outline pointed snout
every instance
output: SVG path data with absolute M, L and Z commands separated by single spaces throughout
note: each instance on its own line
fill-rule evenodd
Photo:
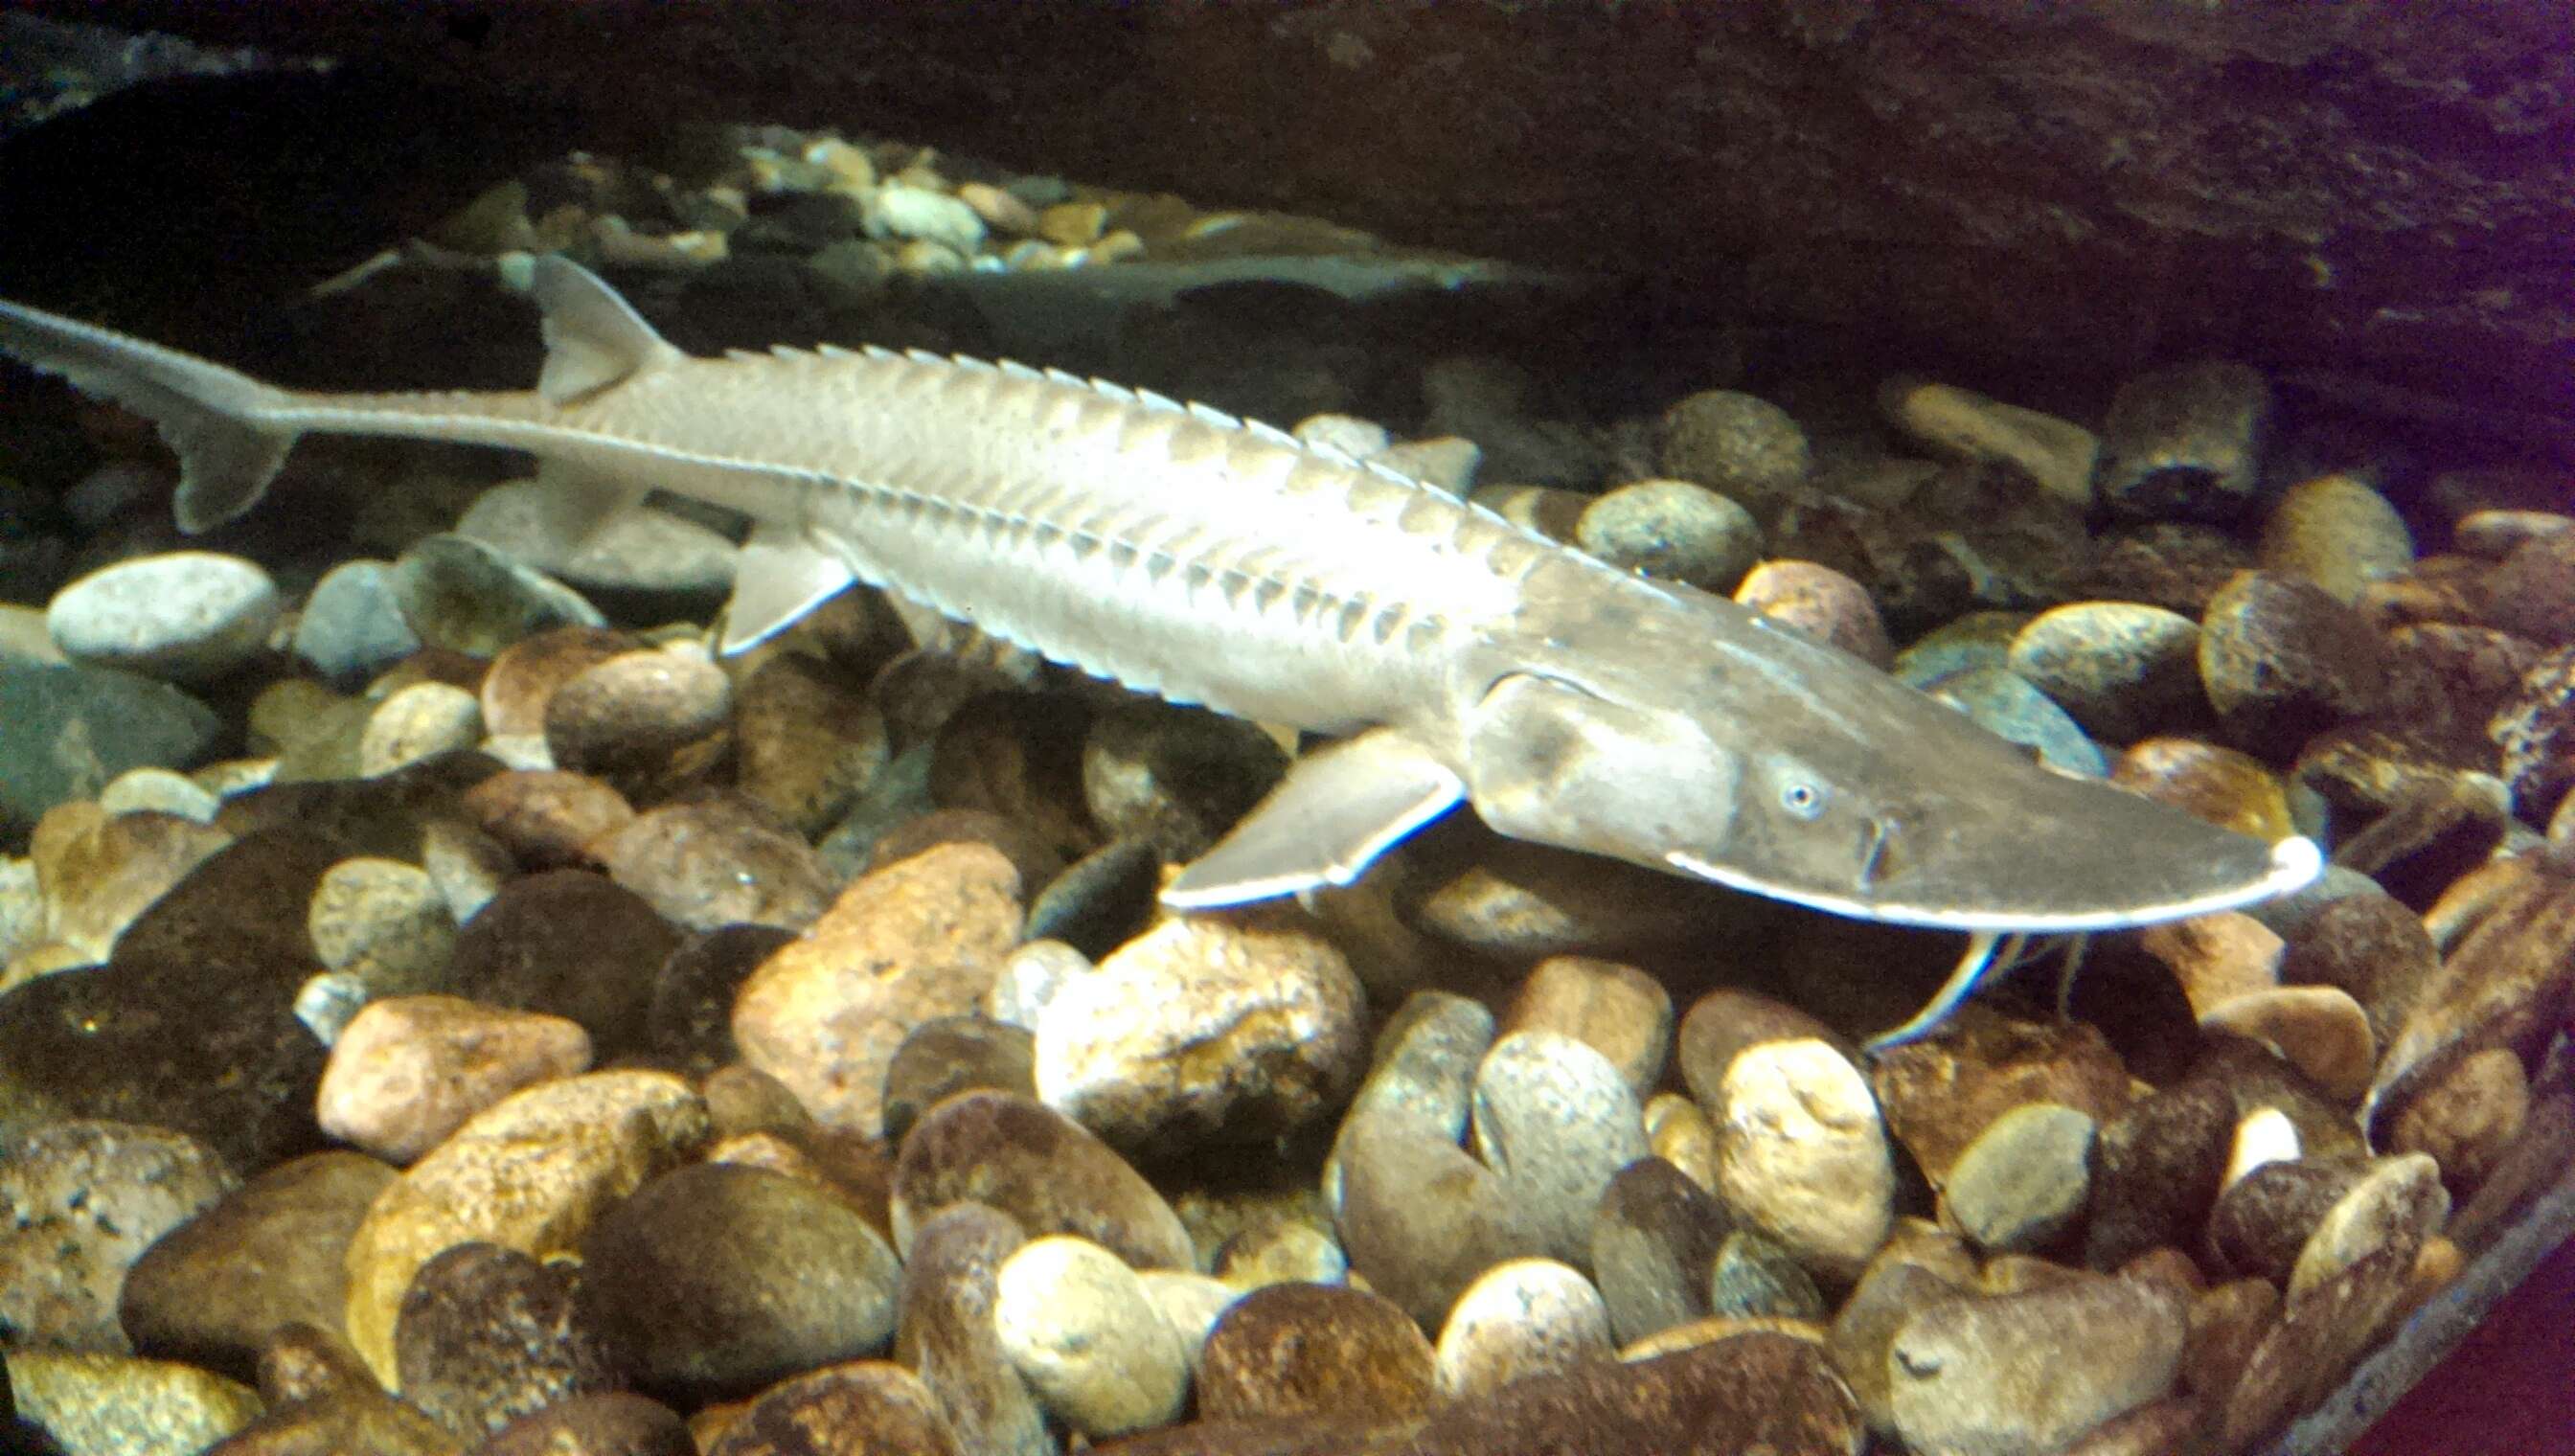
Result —
M 2319 846 L 2302 836 L 2267 843 L 2100 781 L 2051 776 L 2049 791 L 2016 795 L 2006 813 L 1987 805 L 1911 805 L 1876 815 L 1857 915 L 1891 922 L 1970 931 L 2046 933 L 2121 929 L 2256 903 L 2301 887 L 2322 871 Z

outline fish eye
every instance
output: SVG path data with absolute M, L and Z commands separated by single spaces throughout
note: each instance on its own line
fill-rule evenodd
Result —
M 1779 801 L 1782 808 L 1791 815 L 1803 820 L 1811 820 L 1819 816 L 1825 807 L 1826 795 L 1823 789 L 1815 783 L 1801 779 L 1792 779 L 1782 784 L 1779 793 Z

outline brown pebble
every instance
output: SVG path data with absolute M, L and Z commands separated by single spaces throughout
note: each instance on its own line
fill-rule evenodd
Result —
M 2097 1029 L 2080 1022 L 2050 1025 L 2004 1017 L 1971 1004 L 1932 1035 L 1882 1052 L 1872 1061 L 1871 1080 L 1891 1130 L 1936 1187 L 1944 1182 L 1960 1154 L 1997 1118 L 2019 1106 L 2045 1102 L 2070 1107 L 2101 1124 L 2118 1114 L 2131 1100 L 2129 1076 Z
M 657 800 L 712 774 L 730 744 L 731 684 L 718 667 L 684 652 L 649 650 L 620 655 L 593 666 L 560 687 L 547 702 L 545 733 L 550 758 L 558 767 L 596 774 L 639 801 Z
M 474 1450 L 473 1456 L 698 1456 L 686 1423 L 671 1409 L 643 1396 L 623 1391 L 576 1395 L 518 1419 L 493 1434 Z
M 1753 568 L 1737 587 L 1733 598 L 1738 604 L 1797 629 L 1881 669 L 1891 666 L 1894 650 L 1867 590 L 1845 575 L 1812 562 L 1770 561 Z
M 839 820 L 890 756 L 886 725 L 862 689 L 811 658 L 784 654 L 769 659 L 752 671 L 739 687 L 733 721 L 739 789 L 801 835 L 811 839 Z
M 622 794 L 599 778 L 563 770 L 511 770 L 494 775 L 466 792 L 461 805 L 477 825 L 509 849 L 523 869 L 536 870 L 579 866 L 596 862 L 591 843 L 634 818 L 634 810 Z
M 899 1452 L 906 1456 L 982 1456 L 962 1450 L 931 1393 L 912 1372 L 889 1361 L 868 1360 L 832 1365 L 784 1380 L 765 1391 L 706 1450 L 706 1456 L 820 1456 L 827 1452 Z
M 2156 736 L 2133 743 L 2113 764 L 2111 781 L 2223 827 L 2268 840 L 2281 839 L 2294 831 L 2285 793 L 2278 776 L 2250 755 L 2185 737 Z
M 998 1091 L 974 1090 L 951 1097 L 926 1112 L 903 1142 L 895 1167 L 891 1212 L 899 1249 L 909 1251 L 917 1232 L 939 1211 L 962 1200 L 984 1203 L 1014 1218 L 1031 1237 L 1073 1233 L 1101 1245 L 1140 1268 L 1195 1268 L 1195 1249 L 1185 1228 L 1163 1196 L 1112 1149 L 1074 1121 L 1033 1100 Z
M 1549 1030 L 1581 1040 L 1605 1056 L 1640 1098 L 1658 1083 L 1671 1040 L 1674 1017 L 1669 993 L 1659 981 L 1630 964 L 1590 957 L 1555 955 L 1539 962 L 1522 982 L 1497 1026 L 1500 1035 L 1521 1030 Z
M 1404 1456 L 1489 1456 L 1502 1452 L 1646 1452 L 1706 1456 L 1762 1450 L 1858 1456 L 1867 1434 L 1849 1390 L 1813 1342 L 1774 1333 L 1748 1333 L 1629 1364 L 1597 1362 L 1513 1382 L 1485 1398 L 1448 1406 L 1408 1441 L 1390 1449 Z
M 2495 1046 L 2466 1055 L 2426 1082 L 2388 1127 L 2387 1144 L 2391 1151 L 2426 1153 L 2438 1162 L 2445 1182 L 2462 1197 L 2483 1183 L 2525 1126 L 2531 1104 L 2530 1085 L 2518 1053 Z
M 709 930 L 732 924 L 760 924 L 796 930 L 812 923 L 832 900 L 834 880 L 808 842 L 770 820 L 752 801 L 728 794 L 713 794 L 650 809 L 593 842 L 594 852 L 613 880 L 641 895 L 669 920 L 690 930 Z
M 497 896 L 459 930 L 452 966 L 458 993 L 475 1002 L 551 1013 L 581 1024 L 603 1055 L 614 1056 L 638 1040 L 644 1028 L 650 988 L 648 967 L 659 966 L 680 941 L 680 933 L 643 899 L 600 875 L 585 870 L 565 869 L 524 876 L 506 883 Z
M 1257 1289 L 1233 1302 L 1209 1335 L 1202 1354 L 1197 1390 L 1200 1410 L 1213 1419 L 1335 1413 L 1366 1419 L 1400 1419 L 1425 1415 L 1438 1404 L 1431 1346 L 1406 1313 L 1382 1297 L 1344 1286 L 1286 1282 Z
M 397 1174 L 384 1163 L 356 1152 L 337 1150 L 309 1154 L 268 1169 L 152 1242 L 125 1272 L 118 1294 L 115 1318 L 139 1354 L 190 1361 L 238 1378 L 254 1378 L 260 1350 L 278 1329 L 298 1321 L 335 1328 L 345 1303 L 342 1252 L 373 1199 Z
M 630 635 L 601 629 L 570 627 L 547 631 L 514 644 L 495 657 L 479 688 L 486 732 L 499 736 L 544 733 L 547 703 L 560 687 L 590 668 L 638 646 Z

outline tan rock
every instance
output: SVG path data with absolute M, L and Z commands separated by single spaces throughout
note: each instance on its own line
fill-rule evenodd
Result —
M 399 1386 L 392 1337 L 401 1299 L 419 1267 L 456 1243 L 481 1240 L 542 1257 L 573 1249 L 601 1211 L 701 1145 L 710 1133 L 704 1102 L 680 1078 L 656 1071 L 603 1071 L 534 1086 L 483 1110 L 378 1197 L 350 1245 L 347 1330 L 352 1345 L 388 1390 Z
M 999 851 L 979 843 L 946 844 L 870 873 L 850 885 L 801 938 L 777 952 L 744 982 L 736 1002 L 732 1028 L 745 1061 L 790 1086 L 821 1123 L 874 1136 L 882 1131 L 884 1077 L 898 1047 L 913 1027 L 939 1016 L 966 1014 L 979 1004 L 1020 935 L 1019 874 Z
M 450 995 L 393 996 L 369 1002 L 344 1029 L 322 1074 L 315 1112 L 323 1131 L 395 1163 L 408 1163 L 437 1145 L 474 1115 L 520 1088 L 579 1073 L 591 1064 L 591 1037 L 578 1023 L 562 1017 L 489 1006 Z

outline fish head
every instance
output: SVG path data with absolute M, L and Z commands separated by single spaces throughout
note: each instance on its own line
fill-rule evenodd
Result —
M 1517 616 L 1486 631 L 1461 658 L 1450 696 L 1468 797 L 1488 825 L 1507 835 L 1610 856 L 1857 918 L 1968 931 L 2046 933 L 2114 929 L 2251 903 L 2298 887 L 2320 870 L 2318 849 L 2302 837 L 2267 844 L 2104 782 L 2043 767 L 2030 753 L 1870 665 L 1718 597 L 1624 577 L 1580 592 L 1535 593 Z

